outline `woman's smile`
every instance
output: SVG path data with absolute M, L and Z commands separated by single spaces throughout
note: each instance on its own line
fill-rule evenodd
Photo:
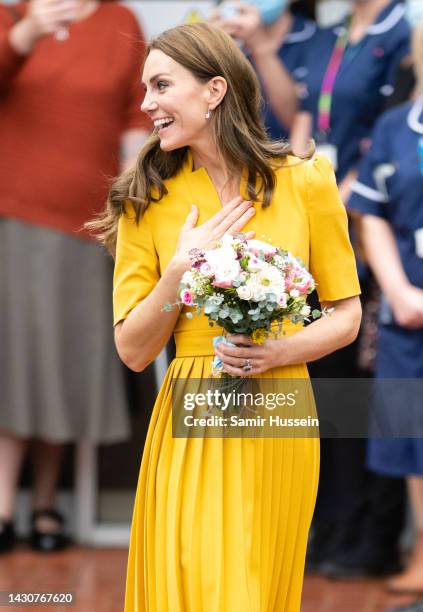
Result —
M 171 117 L 165 117 L 158 119 L 154 120 L 154 126 L 157 132 L 160 136 L 164 134 L 173 125 L 175 120 Z

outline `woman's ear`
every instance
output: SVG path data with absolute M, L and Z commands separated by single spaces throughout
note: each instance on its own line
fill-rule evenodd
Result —
M 217 76 L 211 79 L 208 83 L 208 104 L 211 110 L 214 110 L 222 101 L 227 91 L 227 81 L 223 77 Z

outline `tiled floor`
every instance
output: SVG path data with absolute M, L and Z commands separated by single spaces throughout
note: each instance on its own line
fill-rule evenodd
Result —
M 0 591 L 41 591 L 56 592 L 71 591 L 75 594 L 76 604 L 71 607 L 39 606 L 0 606 L 0 612 L 15 612 L 19 610 L 48 612 L 54 610 L 74 612 L 122 612 L 123 608 L 124 587 L 127 553 L 125 549 L 100 549 L 74 548 L 62 553 L 44 555 L 36 554 L 22 547 L 13 553 L 0 556 Z M 398 603 L 406 603 L 388 597 L 381 581 L 336 582 L 317 577 L 306 577 L 304 588 L 302 612 L 384 612 L 387 606 Z
M 399 597 L 388 594 L 384 586 L 384 580 L 334 581 L 318 577 L 306 577 L 304 587 L 302 612 L 383 612 L 393 606 L 405 605 L 411 602 L 410 597 Z

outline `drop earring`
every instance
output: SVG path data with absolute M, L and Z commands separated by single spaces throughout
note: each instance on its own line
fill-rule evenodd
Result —
M 211 110 L 209 106 L 207 113 L 205 114 L 205 118 L 208 119 L 210 119 L 211 115 Z

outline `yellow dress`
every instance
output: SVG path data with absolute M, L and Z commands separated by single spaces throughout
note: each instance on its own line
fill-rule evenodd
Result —
M 307 538 L 317 493 L 319 462 L 319 442 L 317 438 L 172 438 L 171 385 L 173 379 L 209 377 L 213 352 L 212 339 L 221 330 L 209 327 L 205 316 L 188 319 L 181 314 L 175 327 L 176 357 L 170 365 L 153 410 L 143 454 L 133 516 L 127 573 L 125 612 L 299 612 L 300 608 Z M 315 156 L 311 161 L 301 162 L 292 156 L 286 159 L 285 166 L 277 171 L 277 185 L 271 205 L 265 209 L 256 203 L 256 215 L 244 229 L 256 231 L 256 238 L 264 239 L 301 257 L 315 277 L 321 301 L 332 301 L 358 295 L 360 291 L 354 257 L 348 237 L 346 213 L 338 194 L 332 168 L 326 158 Z M 184 166 L 177 176 L 166 181 L 168 193 L 160 202 L 151 204 L 137 227 L 131 206 L 120 219 L 114 282 L 114 323 L 119 322 L 152 290 L 175 251 L 178 234 L 192 203 L 196 204 L 200 212 L 199 223 L 203 223 L 221 208 L 217 193 L 205 169 L 192 170 L 192 154 L 188 153 Z M 275 369 L 266 373 L 267 377 L 307 378 L 307 368 L 304 364 Z M 245 178 L 240 193 L 245 194 Z

